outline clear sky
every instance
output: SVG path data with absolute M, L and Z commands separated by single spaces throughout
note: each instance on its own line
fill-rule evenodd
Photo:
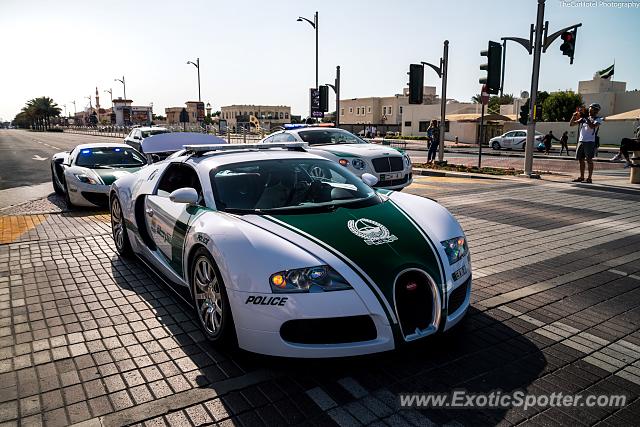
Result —
M 100 89 L 101 105 L 109 107 L 109 94 L 102 91 L 113 87 L 114 96 L 122 96 L 122 85 L 113 78 L 126 76 L 127 94 L 137 106 L 152 103 L 156 114 L 164 114 L 164 107 L 181 106 L 188 100 L 197 100 L 196 68 L 185 63 L 200 56 L 202 99 L 218 110 L 220 106 L 239 103 L 291 105 L 293 114 L 308 114 L 308 88 L 314 86 L 315 74 L 314 32 L 307 23 L 295 21 L 299 14 L 312 19 L 314 11 L 319 10 L 320 83 L 333 82 L 336 64 L 342 67 L 342 98 L 399 94 L 408 80 L 407 74 L 409 62 L 439 62 L 444 38 L 450 40 L 448 97 L 468 102 L 479 90 L 479 51 L 486 48 L 488 39 L 499 41 L 502 36 L 528 37 L 529 25 L 535 22 L 536 0 L 451 0 L 447 1 L 407 0 L 328 0 L 320 1 L 272 0 L 268 1 L 142 0 L 79 1 L 75 0 L 0 0 L 0 41 L 3 46 L 0 65 L 0 117 L 10 121 L 29 98 L 46 95 L 73 112 L 71 101 L 76 100 L 78 111 L 88 104 L 86 97 Z M 545 18 L 550 21 L 550 32 L 581 21 L 573 66 L 559 50 L 559 40 L 542 57 L 540 85 L 541 90 L 576 89 L 578 80 L 589 80 L 595 71 L 616 63 L 615 80 L 628 81 L 627 90 L 640 88 L 640 0 L 631 1 L 636 8 L 616 8 L 609 2 L 595 1 L 588 7 L 578 0 L 547 0 Z M 530 89 L 531 58 L 520 46 L 508 44 L 505 92 L 516 94 Z M 434 72 L 427 70 L 424 84 L 441 86 Z

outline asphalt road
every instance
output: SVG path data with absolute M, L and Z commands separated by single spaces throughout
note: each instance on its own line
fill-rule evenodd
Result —
M 51 133 L 31 132 L 23 130 L 12 130 L 2 129 L 0 133 L 0 190 L 18 187 L 35 185 L 51 181 L 50 168 L 50 159 L 52 155 L 58 152 L 71 150 L 79 144 L 99 141 L 106 142 L 121 142 L 120 138 L 103 137 L 64 133 Z
M 121 142 L 120 138 L 63 133 L 51 133 L 31 132 L 23 130 L 0 130 L 0 191 L 12 188 L 41 184 L 51 182 L 49 158 L 57 152 L 71 150 L 78 144 L 93 142 Z M 564 173 L 575 173 L 577 166 L 575 161 L 564 159 L 545 158 L 535 157 L 534 162 L 534 170 Z M 483 156 L 483 165 L 487 166 L 523 169 L 523 157 L 491 156 Z M 477 153 L 471 151 L 467 153 L 446 153 L 445 158 L 451 163 L 471 166 L 477 164 Z M 596 171 L 600 173 L 620 174 L 623 165 L 605 162 L 596 162 Z M 426 152 L 418 150 L 408 150 L 415 163 L 426 162 Z

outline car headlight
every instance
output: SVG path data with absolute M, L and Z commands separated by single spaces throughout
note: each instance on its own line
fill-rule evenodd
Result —
M 361 170 L 365 169 L 366 165 L 364 161 L 362 159 L 358 158 L 354 158 L 351 162 L 352 166 L 356 169 Z
M 443 241 L 441 243 L 447 255 L 450 265 L 454 264 L 468 254 L 468 249 L 465 237 L 461 236 Z
M 404 159 L 404 163 L 406 167 L 411 167 L 412 164 L 409 155 L 405 154 L 403 155 Z
M 352 288 L 341 275 L 328 265 L 321 265 L 312 267 L 288 270 L 275 273 L 270 276 L 269 281 L 273 293 L 319 292 L 352 289 Z
M 94 185 L 99 184 L 97 180 L 96 180 L 92 177 L 86 174 L 81 173 L 79 174 L 74 174 L 74 175 L 80 182 L 88 184 L 92 184 Z

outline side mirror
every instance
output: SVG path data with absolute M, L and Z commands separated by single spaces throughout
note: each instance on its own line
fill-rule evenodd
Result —
M 140 137 L 136 135 L 136 136 L 133 137 L 134 140 L 141 140 L 141 137 Z
M 54 161 L 55 164 L 62 164 L 64 160 L 63 156 L 58 158 L 57 157 Z
M 378 178 L 375 176 L 369 173 L 363 173 L 361 177 L 361 180 L 367 185 L 371 187 L 372 187 L 378 183 Z
M 180 188 L 174 191 L 169 195 L 169 199 L 173 202 L 178 203 L 182 203 L 186 204 L 193 205 L 197 204 L 199 198 L 195 188 L 186 187 L 184 188 Z

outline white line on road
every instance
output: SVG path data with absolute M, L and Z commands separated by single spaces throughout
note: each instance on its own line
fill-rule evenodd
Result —
M 38 155 L 34 155 L 32 158 L 32 160 L 40 161 L 44 161 L 48 159 L 46 157 L 42 157 Z

